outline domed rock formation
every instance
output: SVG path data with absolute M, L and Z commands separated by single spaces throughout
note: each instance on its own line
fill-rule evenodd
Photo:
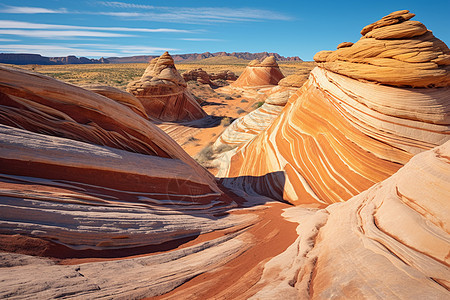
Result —
M 187 89 L 186 83 L 175 67 L 172 57 L 166 52 L 158 58 L 153 59 L 145 71 L 141 79 L 129 83 L 127 87 L 127 91 L 139 99 L 142 103 L 148 115 L 163 121 L 189 121 L 204 118 L 206 114 Z
M 334 295 L 349 298 L 373 299 L 378 297 L 403 299 L 424 298 L 446 299 L 448 295 L 450 272 L 448 268 L 450 247 L 448 241 L 450 225 L 449 221 L 450 207 L 447 199 L 450 192 L 450 141 L 441 146 L 415 156 L 394 175 L 344 203 L 333 204 L 324 209 L 316 211 L 299 208 L 288 209 L 286 213 L 291 220 L 299 222 L 298 230 L 299 238 L 287 250 L 267 263 L 261 281 L 252 288 L 257 292 L 253 299 L 268 299 L 277 298 L 279 294 L 290 299 L 327 299 Z
M 231 86 L 240 88 L 245 87 L 261 87 L 273 85 L 277 85 L 280 80 L 284 77 L 274 57 L 271 56 L 266 58 L 261 62 L 254 60 L 250 62 L 242 74 L 238 78 Z
M 252 194 L 262 194 L 286 200 L 294 204 L 307 203 L 320 203 L 325 204 L 346 200 L 388 177 L 409 160 L 413 155 L 442 144 L 449 139 L 450 121 L 450 87 L 432 88 L 402 88 L 367 82 L 374 79 L 371 75 L 363 72 L 358 73 L 358 80 L 328 70 L 328 60 L 312 71 L 309 80 L 289 100 L 279 117 L 264 131 L 255 138 L 239 148 L 231 159 L 223 161 L 218 176 L 224 177 L 223 182 L 230 187 L 243 189 Z M 418 79 L 411 77 L 409 81 L 404 81 L 402 85 L 417 86 Z M 443 86 L 443 77 L 435 76 L 435 86 Z M 364 70 L 367 64 L 361 63 L 353 70 Z M 349 47 L 340 48 L 336 53 L 355 47 L 359 42 Z M 381 83 L 388 83 L 381 78 Z M 361 41 L 370 39 L 365 37 Z
M 199 165 L 175 142 L 161 130 L 130 108 L 104 96 L 38 74 L 0 67 L 0 207 L 0 234 L 17 234 L 40 239 L 72 253 L 86 249 L 97 250 L 140 247 L 147 245 L 155 245 L 239 223 L 232 220 L 218 223 L 206 217 L 225 210 L 235 205 L 233 201 L 222 193 L 211 174 Z M 179 214 L 202 210 L 202 217 L 186 216 L 175 220 L 169 217 L 173 213 Z
M 395 86 L 426 87 L 432 86 L 441 87 L 450 85 L 450 51 L 446 44 L 436 38 L 421 22 L 409 20 L 415 15 L 406 10 L 391 13 L 380 20 L 365 27 L 361 30 L 362 37 L 358 42 L 351 44 L 339 45 L 337 51 L 321 51 L 314 56 L 314 60 L 322 67 L 328 70 L 357 79 L 362 79 Z

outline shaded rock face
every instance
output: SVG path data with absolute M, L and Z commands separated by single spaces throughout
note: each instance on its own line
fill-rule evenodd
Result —
M 229 70 L 225 70 L 221 71 L 218 73 L 208 73 L 202 69 L 200 68 L 196 69 L 185 72 L 182 74 L 183 78 L 186 82 L 189 81 L 196 81 L 202 84 L 208 84 L 213 85 L 215 84 L 211 81 L 218 80 L 228 80 L 233 81 L 237 79 L 237 77 L 233 72 Z
M 281 71 L 274 57 L 272 56 L 265 58 L 261 63 L 257 60 L 251 61 L 244 71 L 235 82 L 230 85 L 236 87 L 261 87 L 273 85 L 277 85 L 280 80 L 284 78 L 284 76 Z
M 448 202 L 450 171 L 450 141 L 445 144 L 415 156 L 394 175 L 344 203 L 332 204 L 325 209 L 306 212 L 300 208 L 289 209 L 286 213 L 291 220 L 301 223 L 297 229 L 299 237 L 287 250 L 267 263 L 261 281 L 252 288 L 257 292 L 253 299 L 271 299 L 281 295 L 291 299 L 328 299 L 336 295 L 347 298 L 370 299 L 380 298 L 417 299 L 425 298 L 446 299 L 448 295 L 450 272 L 448 267 L 450 247 L 448 241 L 450 206 Z
M 219 175 L 226 186 L 245 190 L 250 194 L 264 194 L 268 191 L 278 191 L 277 198 L 286 200 L 294 204 L 309 203 L 319 203 L 326 204 L 347 200 L 393 174 L 414 155 L 442 144 L 449 140 L 450 118 L 450 86 L 443 86 L 442 77 L 434 77 L 437 88 L 402 88 L 371 83 L 366 80 L 359 80 L 330 71 L 328 61 L 319 64 L 312 72 L 307 82 L 290 99 L 277 119 L 263 132 L 236 150 L 230 158 L 222 161 Z M 415 86 L 417 82 L 416 78 L 411 78 L 406 85 Z M 351 46 L 341 48 L 334 53 L 354 48 L 359 42 Z M 368 65 L 354 62 L 363 67 Z M 284 176 L 270 176 L 280 173 Z M 382 77 L 379 82 L 386 83 Z M 365 37 L 361 41 L 370 39 Z
M 228 225 L 217 222 L 213 215 L 235 206 L 234 202 L 222 193 L 216 184 L 213 176 L 199 165 L 170 137 L 133 109 L 138 106 L 129 98 L 114 100 L 119 94 L 106 88 L 107 94 L 113 92 L 111 98 L 37 74 L 0 67 L 0 234 L 20 234 L 53 242 L 73 253 L 87 249 L 97 250 L 129 248 L 160 244 L 170 240 L 192 236 Z M 174 214 L 188 214 L 183 218 L 174 220 L 167 216 Z M 191 212 L 202 211 L 202 217 L 190 217 Z
M 450 85 L 450 51 L 446 44 L 437 38 L 421 22 L 409 20 L 415 15 L 406 10 L 391 13 L 380 20 L 365 27 L 361 30 L 362 38 L 354 44 L 348 43 L 341 43 L 336 51 L 321 51 L 314 56 L 314 60 L 322 67 L 328 70 L 357 79 L 363 79 L 393 86 L 422 87 L 442 87 Z
M 203 118 L 206 114 L 187 89 L 186 83 L 175 67 L 172 57 L 166 52 L 158 58 L 152 60 L 141 78 L 128 84 L 127 91 L 139 99 L 143 105 L 148 115 L 163 121 L 188 121 Z

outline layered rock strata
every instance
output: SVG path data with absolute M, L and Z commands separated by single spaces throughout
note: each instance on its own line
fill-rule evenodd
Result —
M 172 57 L 166 52 L 158 58 L 153 59 L 145 71 L 141 79 L 129 83 L 126 90 L 140 100 L 148 115 L 163 121 L 189 121 L 204 118 L 206 114 L 188 90 L 186 83 L 175 67 Z
M 409 20 L 415 15 L 406 10 L 391 13 L 380 20 L 365 27 L 361 30 L 362 38 L 355 43 L 344 43 L 339 45 L 337 51 L 321 51 L 314 56 L 314 60 L 322 67 L 328 70 L 357 79 L 373 81 L 378 83 L 396 86 L 419 87 L 444 87 L 450 85 L 450 51 L 446 44 L 437 38 L 421 22 Z
M 245 221 L 232 218 L 218 222 L 218 216 L 237 204 L 219 189 L 212 175 L 200 166 L 166 134 L 131 108 L 104 96 L 37 74 L 1 67 L 0 75 L 0 234 L 18 234 L 55 243 L 72 251 L 132 248 L 159 244 L 219 229 L 232 227 Z
M 375 79 L 366 74 L 364 67 L 368 64 L 362 63 L 352 70 L 361 70 L 356 77 L 349 73 L 342 75 L 331 71 L 327 61 L 312 71 L 309 79 L 297 93 L 291 97 L 279 117 L 264 131 L 255 138 L 239 148 L 230 159 L 221 161 L 219 176 L 225 177 L 224 182 L 227 186 L 243 189 L 249 193 L 268 194 L 295 204 L 304 203 L 321 203 L 325 204 L 347 200 L 378 182 L 387 178 L 410 159 L 413 155 L 442 144 L 449 139 L 450 119 L 450 87 L 444 85 L 443 77 L 433 76 L 436 88 L 406 88 L 389 86 L 366 81 Z M 443 64 L 439 65 L 431 59 L 430 63 L 436 67 L 435 73 L 447 73 L 447 66 Z M 417 86 L 417 80 L 411 77 L 407 83 L 401 85 Z M 351 46 L 339 48 L 336 53 L 355 47 L 359 42 Z M 386 47 L 399 40 L 393 37 Z M 379 28 L 389 30 L 389 25 Z M 390 83 L 380 78 L 381 83 Z M 360 41 L 369 41 L 368 37 Z
M 450 226 L 449 222 L 450 206 L 448 202 L 450 191 L 450 141 L 441 146 L 415 156 L 393 176 L 344 203 L 333 204 L 324 209 L 316 211 L 299 208 L 288 209 L 285 216 L 300 223 L 297 229 L 299 237 L 285 252 L 267 263 L 261 280 L 253 289 L 256 293 L 252 299 L 265 299 L 282 297 L 292 299 L 327 299 L 336 297 L 370 299 L 387 298 L 405 299 L 420 298 L 446 299 L 450 285 L 449 256 L 450 246 L 448 241 Z
M 231 124 L 225 130 L 213 144 L 213 150 L 221 152 L 220 149 L 229 150 L 237 147 L 252 139 L 261 132 L 266 129 L 281 112 L 290 97 L 306 80 L 305 76 L 297 75 L 292 75 L 281 79 L 278 86 L 274 87 L 266 93 L 267 95 L 262 106 L 244 116 L 237 119 Z
M 277 85 L 280 80 L 284 78 L 284 76 L 281 71 L 274 57 L 272 56 L 265 58 L 261 63 L 257 60 L 252 60 L 243 72 L 236 81 L 231 84 L 232 87 L 236 87 L 240 88 L 247 87 L 261 87 L 273 85 Z

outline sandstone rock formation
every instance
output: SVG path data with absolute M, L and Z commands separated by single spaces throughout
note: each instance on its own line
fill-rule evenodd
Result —
M 263 105 L 255 110 L 244 116 L 237 119 L 229 126 L 225 130 L 218 138 L 213 145 L 213 150 L 216 152 L 221 152 L 224 150 L 229 150 L 237 147 L 252 139 L 261 132 L 266 129 L 281 112 L 288 100 L 290 96 L 294 94 L 297 89 L 306 81 L 307 76 L 299 75 L 291 75 L 280 80 L 279 85 L 274 87 L 269 91 Z M 219 159 L 222 160 L 226 158 L 222 157 Z
M 217 73 L 208 73 L 201 68 L 197 68 L 199 69 L 195 69 L 188 71 L 187 71 L 182 74 L 183 78 L 186 82 L 191 80 L 196 81 L 202 84 L 207 84 L 213 85 L 215 84 L 211 81 L 218 80 L 228 80 L 233 81 L 237 79 L 237 77 L 232 71 L 228 70 L 223 70 L 216 74 Z
M 187 89 L 186 83 L 175 67 L 172 57 L 166 52 L 158 58 L 152 60 L 141 78 L 128 84 L 127 91 L 139 99 L 142 103 L 148 115 L 163 121 L 188 121 L 203 118 L 206 114 Z
M 151 119 L 147 114 L 140 100 L 135 97 L 129 93 L 123 91 L 113 87 L 97 85 L 85 85 L 81 87 L 91 91 L 109 98 L 129 107 L 138 114 L 147 119 Z
M 0 234 L 18 234 L 53 241 L 71 251 L 90 249 L 98 250 L 137 247 L 160 244 L 164 242 L 239 223 L 216 222 L 214 218 L 207 218 L 232 207 L 236 204 L 219 189 L 212 175 L 200 166 L 167 135 L 153 124 L 128 107 L 101 95 L 37 74 L 0 67 L 0 187 Z M 190 220 L 189 216 L 173 219 L 167 216 L 180 213 L 191 214 L 200 209 L 204 216 Z
M 245 87 L 261 87 L 273 85 L 277 85 L 280 80 L 284 77 L 274 57 L 272 56 L 265 58 L 261 63 L 257 60 L 251 61 L 244 71 L 235 82 L 231 84 L 231 86 L 240 88 Z
M 394 173 L 415 154 L 442 144 L 449 139 L 450 119 L 450 87 L 430 88 L 401 88 L 366 82 L 375 78 L 362 71 L 353 79 L 349 77 L 328 70 L 330 65 L 327 60 L 312 71 L 309 79 L 297 93 L 291 97 L 279 117 L 264 131 L 255 138 L 237 150 L 231 159 L 222 161 L 221 171 L 218 175 L 225 178 L 223 183 L 230 187 L 243 189 L 252 194 L 263 194 L 296 203 L 330 203 L 347 200 Z M 354 61 L 352 65 L 359 65 L 353 70 L 364 70 L 367 64 Z M 404 85 L 417 86 L 416 77 L 404 82 Z M 443 86 L 443 77 L 434 76 L 436 86 Z M 335 53 L 354 48 L 359 42 L 351 46 L 338 49 Z M 436 71 L 445 71 L 446 67 L 441 65 Z M 437 66 L 432 57 L 430 63 Z M 387 83 L 382 77 L 380 83 Z M 396 40 L 388 40 L 387 45 Z M 368 37 L 360 41 L 369 41 Z
M 450 141 L 441 146 L 415 156 L 407 164 L 391 177 L 344 203 L 333 204 L 324 209 L 316 211 L 299 208 L 288 209 L 286 213 L 290 219 L 299 222 L 298 230 L 299 238 L 287 250 L 267 263 L 261 281 L 252 289 L 257 292 L 252 299 L 272 299 L 282 297 L 288 299 L 329 299 L 335 297 L 366 299 L 388 298 L 405 299 L 447 299 L 450 285 L 449 255 L 450 247 L 448 240 L 450 225 L 449 221 L 450 207 L 448 200 L 450 192 Z
M 426 87 L 442 87 L 450 85 L 450 51 L 446 44 L 437 38 L 421 22 L 409 20 L 415 15 L 406 10 L 391 13 L 380 20 L 365 27 L 361 30 L 362 37 L 359 41 L 353 44 L 344 43 L 339 45 L 337 51 L 321 51 L 314 56 L 314 60 L 322 67 L 331 71 L 357 79 L 362 79 L 395 86 Z

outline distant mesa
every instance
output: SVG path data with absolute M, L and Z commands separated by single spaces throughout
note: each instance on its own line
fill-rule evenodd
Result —
M 79 64 L 87 64 L 110 63 L 114 64 L 127 63 L 147 63 L 151 60 L 160 56 L 150 55 L 145 55 L 126 57 L 113 57 L 96 59 L 92 59 L 84 57 L 77 57 L 72 55 L 64 57 L 46 57 L 39 54 L 32 54 L 4 53 L 0 53 L 0 63 L 8 64 L 25 65 L 29 64 L 48 65 Z M 240 59 L 249 60 L 256 59 L 260 60 L 273 55 L 278 61 L 303 61 L 298 57 L 285 57 L 275 53 L 262 52 L 260 53 L 238 52 L 229 53 L 223 52 L 214 53 L 206 52 L 200 54 L 196 53 L 190 54 L 178 54 L 172 56 L 175 62 L 192 62 L 215 57 L 230 57 Z
M 353 45 L 348 44 L 333 52 L 320 52 L 314 57 L 319 66 L 312 71 L 308 80 L 289 100 L 279 116 L 269 127 L 250 141 L 239 147 L 231 157 L 222 161 L 218 176 L 223 177 L 223 185 L 245 190 L 250 194 L 265 195 L 298 204 L 306 203 L 327 204 L 347 200 L 392 175 L 414 155 L 442 144 L 449 140 L 450 120 L 450 92 L 448 47 L 417 22 L 407 21 L 413 15 L 403 11 L 393 13 L 363 30 L 365 36 Z
M 406 87 L 441 87 L 450 85 L 450 49 L 420 22 L 409 20 L 416 15 L 406 10 L 391 13 L 380 20 L 364 27 L 361 31 L 362 36 L 360 40 L 355 43 L 341 43 L 336 51 L 321 51 L 314 56 L 314 60 L 323 68 L 359 80 L 366 80 L 393 86 Z
M 273 85 L 277 85 L 280 80 L 284 78 L 284 76 L 281 71 L 276 61 L 274 56 L 267 57 L 261 62 L 258 60 L 252 60 L 243 72 L 235 82 L 230 85 L 233 87 L 237 87 L 241 88 L 246 87 L 261 87 Z
M 189 121 L 204 118 L 206 114 L 188 90 L 186 82 L 175 67 L 173 59 L 167 51 L 158 58 L 153 59 L 148 66 L 140 79 L 129 83 L 126 90 L 140 100 L 149 116 L 154 117 L 163 121 Z
M 72 55 L 64 57 L 45 57 L 38 54 L 26 54 L 4 53 L 0 53 L 0 63 L 8 64 L 25 65 L 29 64 L 48 65 L 54 65 L 77 64 L 90 64 L 109 63 L 109 61 L 103 57 L 99 59 L 91 59 L 84 57 L 77 57 Z
M 218 52 L 214 53 L 206 52 L 205 53 L 179 54 L 171 55 L 176 63 L 185 62 L 190 62 L 197 61 L 209 58 L 220 57 L 234 57 L 238 59 L 249 60 L 256 59 L 260 61 L 270 56 L 274 56 L 277 61 L 295 61 L 299 62 L 303 61 L 297 56 L 291 57 L 286 57 L 282 56 L 277 53 L 273 53 L 263 52 L 259 53 L 239 52 L 234 52 L 230 53 L 224 52 Z M 133 56 L 131 57 L 109 57 L 107 58 L 110 63 L 146 63 L 152 59 L 159 56 Z

